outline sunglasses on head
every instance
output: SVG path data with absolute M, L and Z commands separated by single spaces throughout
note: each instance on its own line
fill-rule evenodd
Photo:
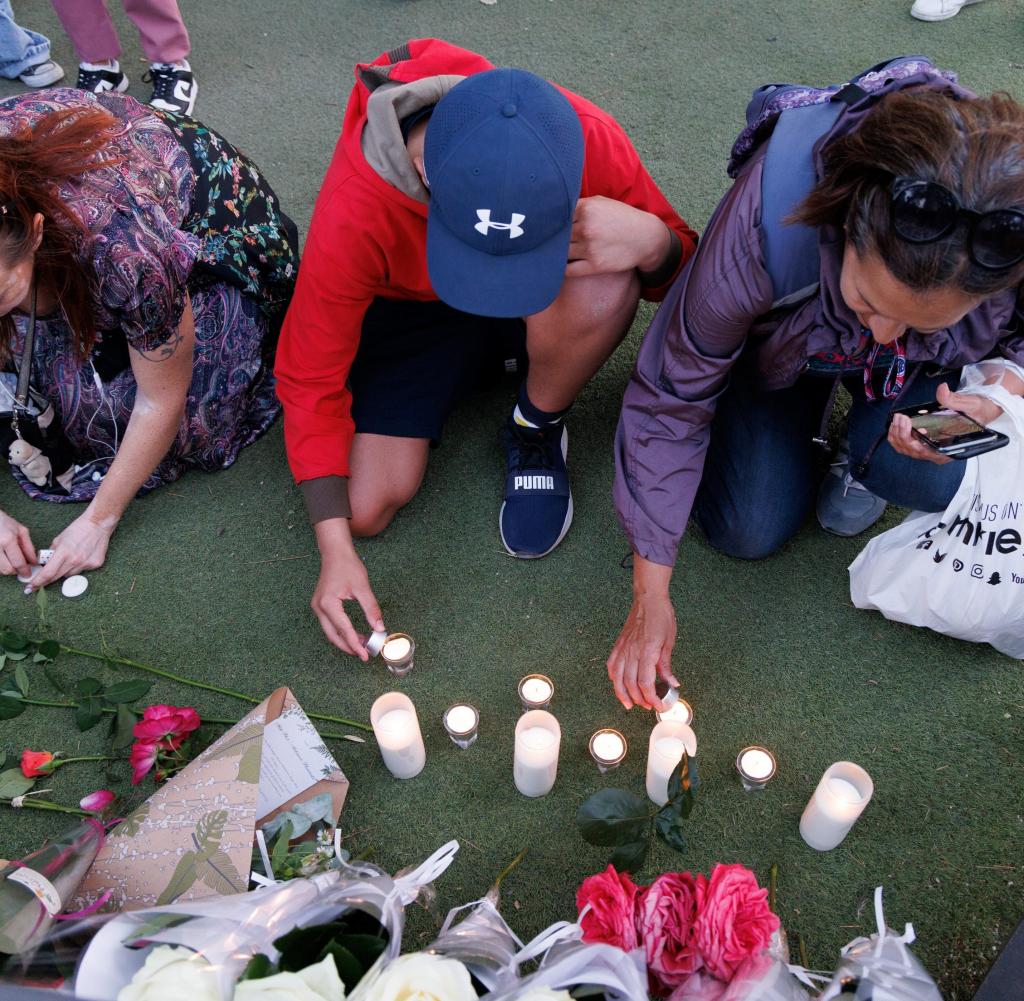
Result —
M 949 236 L 961 222 L 966 226 L 968 253 L 973 262 L 984 268 L 996 270 L 1009 268 L 1024 260 L 1024 212 L 1016 209 L 1002 209 L 981 213 L 964 208 L 952 192 L 940 183 L 905 177 L 895 177 L 891 191 L 892 220 L 895 231 L 905 241 L 918 244 L 935 242 Z

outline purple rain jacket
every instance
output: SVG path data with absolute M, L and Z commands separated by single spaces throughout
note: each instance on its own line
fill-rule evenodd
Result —
M 842 230 L 824 226 L 819 230 L 820 289 L 811 299 L 767 317 L 773 300 L 772 284 L 764 265 L 759 213 L 764 146 L 751 157 L 715 210 L 695 254 L 667 294 L 644 337 L 630 383 L 626 389 L 615 441 L 616 473 L 613 494 L 616 513 L 634 552 L 654 563 L 673 567 L 700 481 L 717 399 L 728 385 L 730 369 L 740 358 L 754 367 L 759 387 L 769 390 L 793 386 L 814 355 L 830 351 L 854 355 L 860 342 L 860 323 L 840 296 L 839 281 L 844 246 Z M 904 336 L 908 362 L 927 361 L 942 367 L 957 367 L 999 355 L 1024 365 L 1024 329 L 1016 311 L 1016 290 L 989 298 L 953 327 L 923 336 L 912 330 Z M 841 116 L 825 142 L 855 129 L 866 112 L 855 109 Z M 934 83 L 962 97 L 974 95 L 953 84 Z

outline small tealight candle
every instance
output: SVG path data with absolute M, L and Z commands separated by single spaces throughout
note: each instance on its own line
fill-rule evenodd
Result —
M 695 756 L 697 751 L 697 741 L 695 733 L 689 725 L 672 720 L 666 720 L 657 724 L 653 729 L 649 741 L 649 751 L 646 781 L 647 796 L 660 807 L 667 803 L 669 781 L 685 750 L 689 756 Z
M 672 720 L 689 725 L 693 720 L 693 711 L 691 705 L 685 700 L 680 698 L 670 707 L 663 711 L 656 711 L 656 717 L 659 722 Z
M 372 706 L 370 720 L 385 765 L 396 778 L 403 779 L 412 778 L 421 772 L 425 764 L 425 750 L 414 705 L 406 695 L 398 692 L 390 692 L 379 697 Z
M 520 679 L 518 691 L 524 713 L 533 710 L 545 709 L 550 705 L 554 692 L 554 685 L 550 678 L 540 674 L 532 674 Z
M 367 639 L 364 645 L 367 652 L 370 657 L 376 657 L 381 651 L 388 638 L 387 632 L 383 630 L 373 631 Z
M 560 727 L 556 718 L 544 710 L 531 710 L 522 715 L 516 726 L 514 756 L 514 781 L 519 792 L 526 796 L 534 798 L 546 795 L 552 788 L 556 780 L 560 742 Z
M 627 742 L 623 734 L 613 728 L 606 728 L 596 731 L 592 736 L 589 743 L 589 751 L 599 770 L 602 774 L 617 767 L 625 758 L 627 751 Z
M 444 728 L 454 743 L 462 749 L 468 748 L 477 738 L 478 734 L 479 714 L 475 707 L 467 704 L 457 704 L 450 707 L 444 714 L 443 721 Z
M 414 663 L 415 643 L 409 635 L 404 633 L 393 633 L 388 636 L 381 649 L 381 656 L 391 673 L 399 677 L 406 675 L 413 669 Z
M 828 768 L 819 782 L 801 817 L 799 828 L 802 837 L 809 846 L 819 851 L 831 850 L 841 843 L 872 797 L 873 785 L 871 778 L 863 768 L 851 762 L 837 762 Z
M 770 751 L 763 747 L 751 746 L 740 751 L 736 760 L 736 767 L 739 774 L 744 788 L 747 792 L 763 790 L 770 779 L 777 773 L 777 763 L 775 757 Z

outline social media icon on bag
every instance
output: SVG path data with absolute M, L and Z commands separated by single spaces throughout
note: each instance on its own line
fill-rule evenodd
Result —
M 977 578 L 983 578 L 984 574 L 984 567 L 980 564 L 974 564 L 971 568 L 971 576 Z
M 964 562 L 958 559 L 954 559 L 952 563 L 952 567 L 954 571 L 958 573 L 964 569 Z

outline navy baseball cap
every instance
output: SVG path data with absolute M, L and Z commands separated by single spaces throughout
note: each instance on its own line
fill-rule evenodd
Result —
M 521 317 L 542 311 L 556 299 L 564 279 L 574 212 L 581 188 L 584 153 L 583 132 L 578 116 L 567 98 L 546 80 L 519 69 L 496 69 L 467 77 L 438 102 L 427 128 L 423 163 L 430 192 L 427 233 L 427 261 L 430 280 L 439 298 L 459 310 L 482 316 Z

